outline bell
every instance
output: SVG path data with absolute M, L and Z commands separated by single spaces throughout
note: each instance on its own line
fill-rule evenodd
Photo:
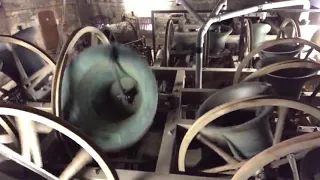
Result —
M 273 86 L 277 94 L 281 96 L 299 99 L 301 90 L 304 84 L 310 79 L 317 74 L 317 71 L 306 68 L 293 68 L 291 69 L 286 69 L 277 71 L 269 74 L 264 77 L 264 80 L 269 83 Z M 257 64 L 257 69 L 276 63 L 283 61 L 290 60 L 298 60 L 297 58 L 293 58 L 287 59 L 280 57 L 276 57 L 278 58 L 268 58 L 260 60 Z
M 269 122 L 268 121 L 268 117 L 273 111 L 273 107 L 263 107 L 259 108 L 254 108 L 238 110 L 227 114 L 215 120 L 204 129 L 200 131 L 212 141 L 225 148 L 229 148 L 235 157 L 239 159 L 245 158 L 246 159 L 250 158 L 272 145 L 272 136 Z M 228 87 L 220 90 L 211 95 L 200 107 L 197 113 L 197 117 L 199 117 L 215 107 L 232 101 L 238 99 L 246 98 L 259 95 L 269 95 L 274 93 L 271 85 L 263 82 L 245 82 Z
M 283 44 L 279 44 L 265 49 L 260 52 L 259 55 L 261 59 L 276 57 L 280 57 L 278 56 L 285 58 L 292 58 L 299 54 L 302 50 L 304 46 L 302 45 L 303 44 L 299 45 Z
M 303 158 L 300 164 L 300 176 L 301 180 L 315 180 L 320 178 L 320 163 L 318 159 L 319 159 L 320 152 L 320 148 L 316 148 L 311 150 L 303 157 Z
M 225 49 L 225 43 L 228 37 L 232 32 L 233 30 L 230 26 L 222 25 L 213 25 L 210 27 L 209 34 L 209 54 L 212 55 L 216 55 L 218 54 Z
M 87 49 L 80 54 L 78 58 L 72 61 L 66 68 L 62 82 L 62 91 L 61 95 L 62 103 L 62 116 L 67 120 L 79 128 L 88 135 L 103 149 L 108 152 L 116 151 L 120 149 L 126 148 L 137 142 L 144 135 L 151 125 L 156 112 L 158 95 L 156 82 L 153 74 L 146 61 L 139 56 L 138 54 L 123 46 L 117 45 L 99 45 Z
M 263 50 L 259 53 L 260 59 L 275 57 L 292 58 L 299 54 L 302 50 L 303 50 L 304 46 L 303 44 L 280 44 L 269 47 Z M 282 32 L 281 30 L 279 35 L 278 33 L 278 38 L 280 37 L 281 33 L 284 33 L 283 29 Z
M 253 49 L 257 47 L 263 42 L 265 41 L 265 39 L 266 35 L 270 32 L 271 28 L 272 27 L 268 24 L 262 23 L 256 23 L 252 24 L 253 35 L 252 40 L 252 45 Z

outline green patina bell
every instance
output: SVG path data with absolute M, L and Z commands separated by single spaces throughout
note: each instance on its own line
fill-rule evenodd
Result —
M 285 69 L 281 70 L 268 74 L 264 77 L 262 79 L 267 82 L 271 84 L 274 88 L 277 94 L 281 96 L 288 97 L 296 99 L 299 99 L 302 88 L 305 83 L 312 78 L 317 75 L 317 71 L 315 70 L 310 69 L 306 68 L 293 68 L 289 69 Z M 290 61 L 301 60 L 297 58 L 284 58 L 280 56 L 278 57 L 274 57 L 262 59 L 256 64 L 257 69 L 258 69 L 277 63 L 285 61 Z
M 278 44 L 267 48 L 263 50 L 259 53 L 260 59 L 271 58 L 276 58 L 281 57 L 285 59 L 290 58 L 292 58 L 298 55 L 303 50 L 304 46 L 303 44 Z M 278 33 L 277 35 L 277 39 L 279 39 L 282 35 L 282 38 L 285 38 L 285 28 L 281 28 Z M 297 37 L 299 37 L 299 36 L 297 32 Z
M 247 159 L 252 157 L 271 146 L 272 144 L 272 135 L 268 118 L 273 111 L 273 107 L 261 107 L 257 108 L 251 108 L 238 110 L 222 116 L 212 122 L 201 131 L 201 132 L 213 142 L 218 144 L 225 149 L 230 149 L 234 156 L 240 159 L 244 158 Z M 245 82 L 222 89 L 214 93 L 202 104 L 197 112 L 197 117 L 201 116 L 210 110 L 221 105 L 237 99 L 241 99 L 261 95 L 269 95 L 274 94 L 274 90 L 270 84 L 261 82 Z
M 268 24 L 260 23 L 255 23 L 253 24 L 252 25 L 252 30 L 253 34 L 252 41 L 252 45 L 253 49 L 257 47 L 263 42 L 265 41 L 265 39 L 266 35 L 270 32 L 271 28 L 272 27 Z
M 232 32 L 233 31 L 232 27 L 224 25 L 213 25 L 210 27 L 209 34 L 209 54 L 212 55 L 216 55 L 223 51 L 225 48 L 225 44 L 228 37 Z
M 128 147 L 138 141 L 144 135 L 151 125 L 157 109 L 157 85 L 153 74 L 146 61 L 136 53 L 125 47 L 118 45 L 100 45 L 87 49 L 81 53 L 78 58 L 72 61 L 68 66 L 65 71 L 62 84 L 62 110 L 64 118 L 79 128 L 92 138 L 101 148 L 108 152 L 115 151 Z

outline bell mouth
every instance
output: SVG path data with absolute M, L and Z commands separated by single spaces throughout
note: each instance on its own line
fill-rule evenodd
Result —
M 299 44 L 301 45 L 292 45 L 282 44 L 278 44 L 265 49 L 262 52 L 261 50 L 262 54 L 266 53 L 267 54 L 280 55 L 291 55 L 295 56 L 296 55 L 300 52 L 301 52 L 304 46 L 305 45 Z
M 90 95 L 92 100 L 91 102 L 93 109 L 97 116 L 101 118 L 107 119 L 116 122 L 125 120 L 133 115 L 137 111 L 140 106 L 140 95 L 137 88 L 137 82 L 130 77 L 124 77 L 114 82 L 109 86 L 103 87 L 105 88 L 100 88 L 98 92 L 95 92 Z
M 309 78 L 316 75 L 317 74 L 317 70 L 313 70 L 308 68 L 292 68 L 290 69 L 285 69 L 276 71 L 268 74 L 267 76 L 269 76 L 281 79 L 288 79 L 296 80 Z M 260 60 L 256 65 L 256 68 L 259 69 L 276 63 L 285 61 L 289 60 L 281 57 L 277 57 L 279 58 L 268 58 Z M 300 60 L 296 58 L 289 59 L 293 61 L 296 60 Z
M 294 80 L 305 79 L 315 76 L 317 73 L 317 71 L 315 70 L 310 69 L 306 68 L 292 68 L 294 69 L 281 70 L 268 74 L 268 76 L 269 76 L 281 79 L 290 79 Z
M 240 83 L 236 85 L 231 86 L 218 91 L 211 95 L 200 107 L 198 111 L 196 116 L 199 117 L 214 108 L 221 105 L 236 99 L 241 99 L 255 96 L 260 95 L 269 95 L 274 94 L 274 90 L 270 84 L 261 82 L 243 82 L 245 83 Z M 227 131 L 231 129 L 239 130 L 244 129 L 249 125 L 253 123 L 259 122 L 260 119 L 264 119 L 267 115 L 273 111 L 273 108 L 265 106 L 266 107 L 248 108 L 239 110 L 226 114 L 211 122 L 207 127 L 212 127 L 221 131 Z
M 244 131 L 248 129 L 250 129 L 251 125 L 260 122 L 258 121 L 262 121 L 266 120 L 266 117 L 272 113 L 274 109 L 273 107 L 259 107 L 255 108 L 251 108 L 234 111 L 222 116 L 215 120 L 208 126 L 213 127 L 218 131 L 220 132 L 239 131 Z

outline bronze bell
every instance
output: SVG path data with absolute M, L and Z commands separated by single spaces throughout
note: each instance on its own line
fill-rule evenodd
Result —
M 222 25 L 212 25 L 209 30 L 209 53 L 210 55 L 214 55 L 218 54 L 225 49 L 225 44 L 228 37 L 232 32 L 233 30 L 230 26 Z
M 138 141 L 145 133 L 151 125 L 156 112 L 158 95 L 156 82 L 153 74 L 146 61 L 133 51 L 121 45 L 99 45 L 87 49 L 80 54 L 78 58 L 72 61 L 68 66 L 65 71 L 62 84 L 62 114 L 64 118 L 79 128 L 92 138 L 101 148 L 108 152 L 114 151 L 128 147 Z
M 261 59 L 277 57 L 288 58 L 292 58 L 299 54 L 302 50 L 304 46 L 305 45 L 299 44 L 301 45 L 282 44 L 278 44 L 280 45 L 275 45 L 271 47 L 265 49 L 260 52 L 259 55 Z
M 272 136 L 270 126 L 268 119 L 269 115 L 273 112 L 273 107 L 263 107 L 259 108 L 253 108 L 238 110 L 227 114 L 215 120 L 200 132 L 208 137 L 211 141 L 216 143 L 225 148 L 230 149 L 235 157 L 242 158 L 250 158 L 272 145 Z M 261 82 L 245 82 L 228 87 L 220 90 L 211 95 L 200 107 L 197 113 L 197 117 L 199 117 L 215 107 L 232 101 L 238 99 L 246 98 L 259 95 L 269 95 L 274 93 L 272 86 L 269 84 Z
M 252 30 L 253 34 L 252 41 L 252 45 L 253 49 L 257 47 L 263 42 L 265 41 L 265 38 L 267 34 L 268 34 L 271 29 L 271 26 L 269 24 L 261 23 L 255 23 L 253 24 L 252 25 Z
M 263 78 L 266 82 L 271 83 L 278 95 L 289 97 L 297 99 L 300 97 L 300 93 L 303 86 L 308 80 L 317 74 L 317 71 L 306 68 L 294 68 L 290 69 L 287 69 L 281 70 L 271 73 L 267 75 Z M 283 61 L 292 60 L 300 60 L 296 58 L 291 58 L 287 59 L 282 57 L 277 57 L 275 58 L 268 58 L 260 60 L 257 64 L 257 69 L 276 63 Z

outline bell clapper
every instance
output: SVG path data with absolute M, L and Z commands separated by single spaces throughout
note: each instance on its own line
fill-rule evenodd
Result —
M 119 100 L 123 103 L 128 104 L 132 104 L 134 100 L 134 96 L 136 93 L 136 92 L 135 88 L 129 89 L 131 90 L 126 91 L 121 82 L 121 78 L 117 69 L 118 63 L 118 52 L 117 47 L 116 47 L 112 45 L 111 48 L 111 53 L 110 55 L 112 60 L 113 60 L 111 64 L 112 64 L 112 69 L 111 67 L 114 76 L 115 76 L 117 84 L 119 88 L 119 93 L 121 93 L 117 96 Z M 125 102 L 122 101 L 127 101 Z

